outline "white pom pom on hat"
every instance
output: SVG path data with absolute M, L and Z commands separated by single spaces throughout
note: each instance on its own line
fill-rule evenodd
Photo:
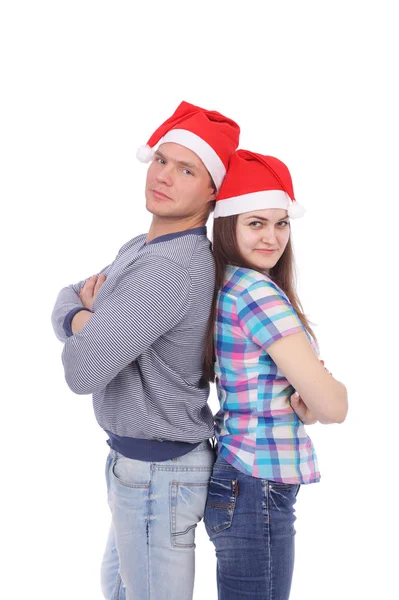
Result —
M 293 201 L 288 208 L 288 216 L 291 218 L 300 218 L 304 215 L 306 211 L 305 208 L 296 201 Z
M 137 150 L 136 156 L 139 161 L 145 163 L 147 163 L 151 161 L 154 155 L 154 149 L 147 145 L 141 145 Z

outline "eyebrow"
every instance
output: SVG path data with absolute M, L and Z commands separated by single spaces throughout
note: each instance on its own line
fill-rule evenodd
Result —
M 197 169 L 200 167 L 199 166 L 189 162 L 183 161 L 173 161 L 176 162 L 178 165 L 187 167 L 191 169 Z M 156 155 L 165 160 L 166 160 L 166 158 L 160 151 L 156 151 L 155 154 Z
M 249 219 L 251 220 L 256 219 L 260 221 L 264 221 L 265 222 L 269 221 L 269 219 L 262 217 L 254 215 L 253 215 L 246 217 L 246 220 Z M 276 222 L 279 222 L 285 220 L 289 220 L 288 214 L 286 217 L 283 217 Z

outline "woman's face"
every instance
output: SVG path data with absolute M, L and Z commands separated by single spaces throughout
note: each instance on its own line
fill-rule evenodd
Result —
M 238 215 L 236 232 L 238 247 L 242 257 L 256 268 L 267 272 L 274 267 L 282 255 L 288 242 L 290 234 L 290 225 L 286 210 L 282 209 L 272 209 L 267 209 L 257 210 Z

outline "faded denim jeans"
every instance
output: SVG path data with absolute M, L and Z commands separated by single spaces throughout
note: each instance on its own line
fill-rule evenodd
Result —
M 184 456 L 161 462 L 147 462 L 130 459 L 112 450 L 107 458 L 106 471 L 109 504 L 112 515 L 112 522 L 101 571 L 102 594 L 108 600 L 192 600 L 194 577 L 195 527 L 203 517 L 210 477 L 216 454 L 207 440 Z
M 249 476 L 236 469 L 219 456 L 214 466 L 209 488 L 204 520 L 207 532 L 216 549 L 218 600 L 288 600 L 290 593 L 294 563 L 294 522 L 296 518 L 294 514 L 294 506 L 300 485 L 294 484 L 285 484 Z

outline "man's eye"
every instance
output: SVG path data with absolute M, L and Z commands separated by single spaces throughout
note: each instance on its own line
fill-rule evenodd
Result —
M 193 175 L 193 173 L 188 169 L 183 169 L 183 171 L 184 173 L 189 175 Z

